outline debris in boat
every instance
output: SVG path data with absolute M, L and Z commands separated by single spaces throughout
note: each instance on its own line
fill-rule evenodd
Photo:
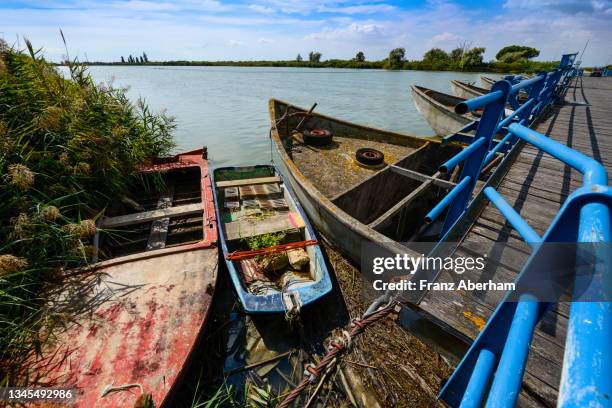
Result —
M 292 312 L 321 297 L 331 290 L 331 282 L 312 228 L 308 223 L 298 202 L 284 183 L 275 167 L 270 165 L 218 168 L 213 173 L 216 188 L 215 203 L 219 216 L 223 250 L 232 280 L 246 311 L 286 313 L 288 309 L 278 295 L 288 294 L 298 302 L 298 308 L 291 308 Z M 238 187 L 238 200 L 232 202 L 239 204 L 231 211 L 227 211 L 227 195 L 223 190 L 229 187 Z M 292 265 L 289 259 L 288 251 L 298 251 L 292 254 Z M 315 248 L 304 252 L 306 246 Z
M 281 271 L 286 268 L 289 263 L 289 260 L 286 252 L 282 253 L 272 254 L 264 256 L 257 262 L 258 266 L 265 272 L 269 274 L 275 274 Z
M 288 251 L 287 254 L 289 262 L 293 268 L 298 269 L 298 270 L 309 263 L 309 257 L 307 253 L 304 249 L 299 248 L 297 249 Z
M 240 197 L 243 199 L 258 197 L 263 196 L 277 195 L 281 194 L 282 196 L 282 191 L 278 183 L 269 183 L 265 184 L 248 185 L 239 187 Z
M 238 187 L 228 187 L 224 189 L 224 193 L 226 200 L 237 201 L 239 198 L 239 191 Z

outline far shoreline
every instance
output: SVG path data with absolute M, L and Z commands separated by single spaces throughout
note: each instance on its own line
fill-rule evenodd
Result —
M 79 62 L 85 66 L 101 66 L 124 67 L 243 67 L 266 68 L 299 68 L 322 69 L 355 70 L 380 71 L 396 72 L 407 71 L 438 72 L 469 73 L 515 74 L 524 73 L 532 73 L 536 71 L 532 70 L 513 70 L 493 68 L 486 66 L 472 67 L 462 70 L 451 69 L 421 68 L 417 67 L 411 68 L 391 69 L 380 66 L 364 66 L 360 67 L 350 66 L 334 66 L 323 63 L 317 65 L 311 64 L 283 64 L 269 63 L 265 61 L 263 63 L 255 62 L 205 62 L 193 61 L 179 62 L 171 61 L 165 62 L 136 63 L 131 64 L 116 62 Z M 71 64 L 65 63 L 59 63 L 55 62 L 53 65 L 66 67 Z

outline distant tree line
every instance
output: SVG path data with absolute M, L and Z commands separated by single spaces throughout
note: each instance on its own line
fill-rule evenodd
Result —
M 172 61 L 149 61 L 146 53 L 135 57 L 130 54 L 127 59 L 121 56 L 121 62 L 95 62 L 90 64 L 95 65 L 129 64 L 140 65 L 148 64 L 153 65 L 219 66 L 243 66 L 288 67 L 337 68 L 369 69 L 456 71 L 526 72 L 531 73 L 543 70 L 547 71 L 558 65 L 558 61 L 541 62 L 531 60 L 539 55 L 540 51 L 534 48 L 520 45 L 512 45 L 504 47 L 498 51 L 494 61 L 484 61 L 485 47 L 473 47 L 469 44 L 464 42 L 448 52 L 440 48 L 433 48 L 427 51 L 420 60 L 406 60 L 406 48 L 396 48 L 390 51 L 388 57 L 382 60 L 368 61 L 363 51 L 358 51 L 354 58 L 346 60 L 340 59 L 332 59 L 322 60 L 322 53 L 314 50 L 309 52 L 306 59 L 300 54 L 293 60 L 267 61 L 188 61 L 184 60 Z
M 440 48 L 432 48 L 426 52 L 421 60 L 405 60 L 405 48 L 397 48 L 390 51 L 389 56 L 384 62 L 384 68 L 391 69 L 425 70 L 444 71 L 483 71 L 506 72 L 536 72 L 542 70 L 550 70 L 558 65 L 558 61 L 542 62 L 534 61 L 530 59 L 539 56 L 539 50 L 530 47 L 515 45 L 504 47 L 496 54 L 496 60 L 487 62 L 484 61 L 485 47 L 472 47 L 468 43 L 464 43 L 448 52 Z
M 123 55 L 122 57 L 121 55 L 121 64 L 134 64 L 139 65 L 146 64 L 150 62 L 146 53 L 147 52 L 143 52 L 141 56 L 135 56 L 135 57 L 130 54 L 126 60 Z

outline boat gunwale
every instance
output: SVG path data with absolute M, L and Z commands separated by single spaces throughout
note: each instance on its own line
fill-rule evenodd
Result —
M 411 90 L 417 93 L 420 97 L 445 115 L 456 120 L 458 119 L 462 121 L 465 120 L 464 126 L 479 119 L 470 113 L 463 115 L 458 114 L 454 112 L 454 109 L 450 109 L 448 105 L 445 105 L 437 100 L 431 96 L 425 93 L 424 90 L 429 91 L 446 96 L 465 101 L 465 99 L 451 95 L 438 91 L 428 88 L 415 85 L 411 85 Z

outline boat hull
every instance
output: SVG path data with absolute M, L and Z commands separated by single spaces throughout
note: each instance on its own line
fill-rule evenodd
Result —
M 407 224 L 413 221 L 418 225 L 411 225 L 411 228 L 419 228 L 419 221 L 430 208 L 425 205 L 417 210 L 410 211 L 406 203 L 420 199 L 425 203 L 435 199 L 437 192 L 432 189 L 431 181 L 417 182 L 392 172 L 390 166 L 385 167 L 347 192 L 342 192 L 331 198 L 323 194 L 302 172 L 285 150 L 282 139 L 275 124 L 278 119 L 276 103 L 282 104 L 278 109 L 301 109 L 279 101 L 271 100 L 269 107 L 272 129 L 271 134 L 275 147 L 273 151 L 274 159 L 295 193 L 310 220 L 318 230 L 355 264 L 362 267 L 362 273 L 371 274 L 362 263 L 366 258 L 365 253 L 375 251 L 379 254 L 405 254 L 416 256 L 415 252 L 396 240 L 389 237 L 387 230 L 401 227 L 397 223 Z M 456 153 L 458 148 L 441 148 L 439 141 L 402 135 L 365 127 L 322 115 L 318 115 L 312 119 L 316 125 L 341 133 L 348 127 L 354 128 L 356 132 L 368 135 L 368 140 L 374 139 L 377 134 L 396 139 L 404 139 L 416 147 L 414 151 L 394 164 L 417 170 L 424 163 L 442 162 Z M 389 194 L 396 204 L 379 210 L 373 220 L 364 222 L 358 219 L 356 213 L 344 211 L 347 203 L 368 201 L 367 196 Z M 393 190 L 400 189 L 394 186 L 411 185 L 398 195 L 391 196 Z
M 486 89 L 477 87 L 467 83 L 461 81 L 451 80 L 451 87 L 454 95 L 460 98 L 467 99 L 471 99 L 476 97 L 481 96 L 488 92 Z
M 225 261 L 235 289 L 243 307 L 246 312 L 252 314 L 281 313 L 287 312 L 288 308 L 283 299 L 283 294 L 294 296 L 299 300 L 300 307 L 310 305 L 327 294 L 332 290 L 332 284 L 321 248 L 318 242 L 306 249 L 312 251 L 311 261 L 315 262 L 314 270 L 320 274 L 314 282 L 298 287 L 300 288 L 286 290 L 264 295 L 253 294 L 246 290 L 240 277 L 239 267 L 235 261 L 226 258 L 230 251 L 224 229 L 221 224 L 222 216 L 219 211 L 221 202 L 217 191 L 214 196 L 219 226 L 219 236 L 222 249 L 226 257 Z M 290 184 L 286 183 L 286 179 L 275 166 L 266 165 L 252 167 L 272 167 L 287 190 L 287 197 L 304 222 L 306 240 L 316 240 L 316 234 L 312 227 L 307 213 L 301 205 L 302 201 L 296 195 Z M 240 167 L 217 167 L 211 173 L 212 182 L 214 186 L 216 172 L 227 170 L 240 170 Z
M 423 88 L 412 86 L 411 89 L 414 102 L 417 109 L 437 135 L 441 136 L 445 136 L 456 133 L 473 121 L 470 117 L 457 114 L 449 107 L 464 100 L 465 99 L 453 97 L 450 95 L 443 94 L 451 102 L 447 104 L 442 104 L 427 94 Z
M 490 90 L 493 85 L 496 81 L 493 79 L 485 76 L 481 76 L 480 79 L 482 86 L 485 89 Z
M 150 394 L 156 407 L 168 406 L 198 341 L 208 316 L 216 284 L 218 267 L 217 233 L 211 187 L 206 160 L 201 156 L 206 153 L 200 150 L 151 164 L 141 170 L 145 172 L 181 170 L 199 168 L 202 212 L 202 241 L 129 254 L 99 262 L 86 269 L 72 272 L 82 277 L 72 287 L 66 288 L 66 294 L 78 290 L 79 296 L 70 296 L 70 322 L 30 365 L 37 378 L 30 379 L 40 386 L 74 389 L 75 394 L 70 406 L 81 408 L 98 407 L 134 407 L 141 393 Z

